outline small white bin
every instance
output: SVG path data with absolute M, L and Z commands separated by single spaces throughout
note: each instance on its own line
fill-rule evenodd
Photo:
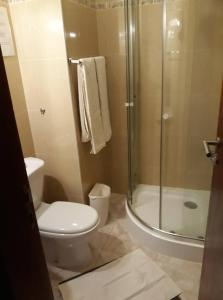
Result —
M 109 206 L 109 201 L 111 194 L 111 188 L 108 186 L 104 184 L 98 183 L 96 183 L 92 189 L 88 196 L 89 196 L 90 202 L 90 206 L 96 209 L 99 215 L 100 219 L 100 223 L 99 227 L 103 226 L 106 224 L 108 216 Z

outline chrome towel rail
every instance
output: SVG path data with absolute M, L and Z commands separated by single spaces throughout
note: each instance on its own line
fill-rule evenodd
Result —
M 80 64 L 81 62 L 81 61 L 76 59 L 70 58 L 68 58 L 68 62 L 74 64 Z

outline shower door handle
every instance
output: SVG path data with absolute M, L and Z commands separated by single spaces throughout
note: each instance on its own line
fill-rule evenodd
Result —
M 207 157 L 214 162 L 218 161 L 217 160 L 217 153 L 216 149 L 221 145 L 222 145 L 222 140 L 221 142 L 220 138 L 218 138 L 214 141 L 207 140 L 203 140 L 203 144 L 206 156 Z M 210 146 L 214 146 L 215 148 L 215 149 L 213 152 L 210 147 Z

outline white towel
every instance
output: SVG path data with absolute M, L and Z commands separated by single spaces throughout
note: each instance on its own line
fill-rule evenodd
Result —
M 77 71 L 78 75 L 78 83 L 79 103 L 79 107 L 81 126 L 81 138 L 82 142 L 87 142 L 91 140 L 91 136 L 90 134 L 88 121 L 87 116 L 87 96 L 86 87 L 84 83 L 85 79 L 84 71 L 81 66 L 82 65 L 78 65 Z
M 173 299 L 181 293 L 180 289 L 176 285 L 167 275 L 164 271 L 159 268 L 142 250 L 138 249 L 131 253 L 93 271 L 82 275 L 67 281 L 59 285 L 60 290 L 64 299 L 69 300 L 128 300 L 168 300 Z
M 78 66 L 78 82 L 79 100 L 79 104 L 81 124 L 81 138 L 82 142 L 86 142 L 91 141 L 92 148 L 91 153 L 96 154 L 105 146 L 107 141 L 111 138 L 111 130 L 108 103 L 107 86 L 105 64 L 105 60 L 102 56 L 98 58 L 89 58 L 81 59 L 80 62 L 81 62 Z
M 107 83 L 106 70 L 105 58 L 103 57 L 95 57 L 96 69 L 98 82 L 99 92 L 100 101 L 101 105 L 102 121 L 104 129 L 104 131 L 105 141 L 108 142 L 111 138 L 112 132 L 111 127 L 109 110 L 108 99 Z
M 81 62 L 78 66 L 78 76 L 79 98 L 79 103 L 81 123 L 82 135 L 82 141 L 84 142 L 91 141 L 92 148 L 91 153 L 96 154 L 106 145 L 102 120 L 101 114 L 101 110 L 97 80 L 95 62 L 93 58 L 87 58 L 79 61 Z

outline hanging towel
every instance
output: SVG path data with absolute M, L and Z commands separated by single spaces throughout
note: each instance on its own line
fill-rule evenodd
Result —
M 84 71 L 80 64 L 77 69 L 78 79 L 78 83 L 79 103 L 79 107 L 81 126 L 81 141 L 83 142 L 87 142 L 91 140 L 91 136 L 90 134 L 88 121 L 87 116 L 87 93 L 85 84 L 85 78 Z
M 79 101 L 79 105 L 81 125 L 81 138 L 82 142 L 86 142 L 91 141 L 92 150 L 91 151 L 92 154 L 96 154 L 105 146 L 107 141 L 111 138 L 111 130 L 109 112 L 108 105 L 107 86 L 105 64 L 105 59 L 102 57 L 98 58 L 89 58 L 81 59 L 78 68 L 78 83 Z
M 79 100 L 79 105 L 81 122 L 82 138 L 83 142 L 91 141 L 92 148 L 91 153 L 96 154 L 106 145 L 102 120 L 101 113 L 101 109 L 99 96 L 99 92 L 96 73 L 95 62 L 94 58 L 88 58 L 84 59 L 81 59 L 78 68 L 78 78 Z
M 103 57 L 95 57 L 96 68 L 99 91 L 99 94 L 101 106 L 102 122 L 103 123 L 105 140 L 107 143 L 111 138 L 112 132 L 111 127 L 109 110 L 108 99 L 107 82 L 106 73 L 106 69 L 105 58 Z

